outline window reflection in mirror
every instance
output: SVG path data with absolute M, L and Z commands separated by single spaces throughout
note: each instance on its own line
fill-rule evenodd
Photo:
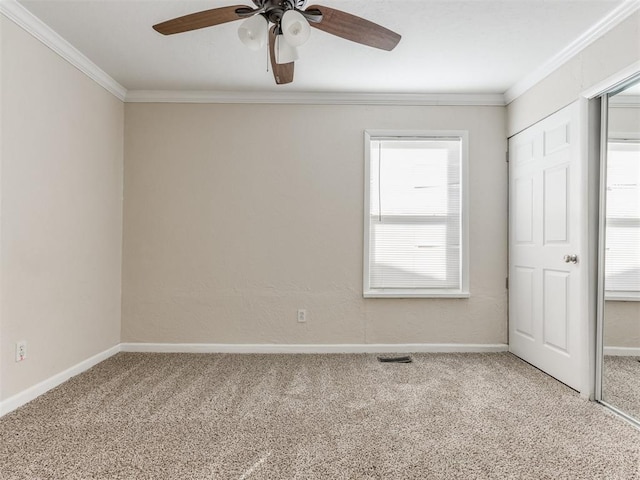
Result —
M 608 117 L 605 204 L 604 282 L 605 289 L 603 325 L 603 342 L 604 358 L 602 376 L 602 400 L 626 414 L 640 421 L 640 80 L 609 97 L 607 113 Z

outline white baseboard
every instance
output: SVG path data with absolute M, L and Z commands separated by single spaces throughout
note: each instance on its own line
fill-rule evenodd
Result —
M 268 354 L 285 353 L 395 353 L 480 352 L 508 352 L 508 345 L 504 344 L 200 344 L 138 343 L 121 343 L 121 351 L 126 352 L 184 353 L 241 353 L 245 354 L 256 353 Z
M 121 351 L 121 345 L 118 344 L 75 365 L 1 402 L 0 403 L 0 417 L 22 406 L 63 383 L 72 377 L 77 375 L 85 371 L 99 363 L 116 354 Z
M 604 346 L 604 355 L 617 356 L 640 356 L 640 348 L 636 347 L 608 347 Z

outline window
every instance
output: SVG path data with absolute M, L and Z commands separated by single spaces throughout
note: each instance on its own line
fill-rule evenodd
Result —
M 608 143 L 607 170 L 606 237 L 605 288 L 606 299 L 615 300 L 640 300 L 640 140 L 610 140 Z
M 364 297 L 468 297 L 468 265 L 466 189 L 467 151 L 468 135 L 465 131 L 443 132 L 369 132 L 365 133 L 365 188 Z

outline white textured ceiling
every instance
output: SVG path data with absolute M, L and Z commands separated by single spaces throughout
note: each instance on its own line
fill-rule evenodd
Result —
M 277 87 L 267 69 L 267 51 L 249 51 L 236 36 L 240 21 L 171 36 L 160 35 L 151 28 L 153 24 L 185 14 L 223 6 L 239 4 L 253 5 L 251 1 L 199 0 L 21 0 L 20 3 L 74 46 L 128 90 L 169 90 L 331 92 L 396 93 L 502 93 L 564 48 L 619 5 L 623 0 L 320 0 L 319 4 L 343 10 L 380 24 L 401 34 L 402 39 L 394 51 L 387 52 L 356 44 L 314 29 L 310 40 L 300 48 L 300 59 L 296 62 L 294 83 Z

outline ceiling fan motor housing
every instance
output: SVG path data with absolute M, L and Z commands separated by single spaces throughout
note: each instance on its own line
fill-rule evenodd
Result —
M 278 34 L 282 34 L 281 25 L 281 21 L 285 12 L 289 10 L 294 10 L 301 11 L 306 3 L 306 0 L 252 0 L 260 12 L 255 11 L 264 16 L 267 20 L 269 22 L 276 25 Z M 310 12 L 305 15 L 311 21 L 320 21 L 321 17 L 316 14 L 316 12 Z M 317 19 L 313 17 L 318 17 Z
M 263 8 L 267 11 L 271 8 L 279 8 L 284 10 L 295 9 L 302 9 L 307 1 L 305 0 L 252 0 L 255 5 L 259 8 Z

